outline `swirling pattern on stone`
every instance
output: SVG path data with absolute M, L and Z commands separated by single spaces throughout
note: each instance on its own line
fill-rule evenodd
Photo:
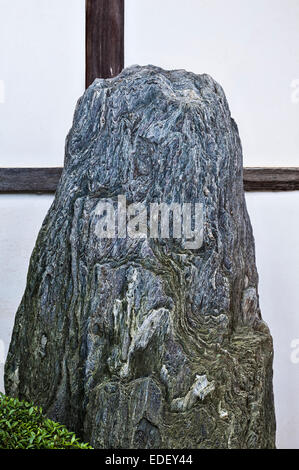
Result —
M 41 404 L 48 416 L 63 423 L 98 448 L 271 448 L 275 446 L 275 422 L 272 386 L 272 339 L 266 324 L 262 321 L 259 307 L 253 235 L 245 204 L 242 179 L 242 152 L 237 127 L 233 120 L 222 88 L 209 75 L 198 75 L 182 70 L 166 71 L 153 66 L 133 66 L 111 80 L 96 79 L 77 104 L 73 124 L 66 141 L 65 166 L 55 199 L 43 223 L 30 262 L 26 290 L 17 314 L 5 371 L 6 393 Z M 115 202 L 121 193 L 130 202 L 141 202 L 147 205 L 153 202 L 200 202 L 204 209 L 203 245 L 197 250 L 186 249 L 179 239 L 139 239 L 123 238 L 99 239 L 97 232 L 99 201 Z

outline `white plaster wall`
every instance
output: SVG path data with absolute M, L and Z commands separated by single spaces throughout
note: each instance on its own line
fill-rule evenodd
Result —
M 0 391 L 4 391 L 3 380 L 3 374 L 4 362 L 8 349 L 14 321 L 15 314 L 24 292 L 28 267 L 30 258 L 40 227 L 53 199 L 52 195 L 0 195 Z
M 259 276 L 259 290 L 262 315 L 269 326 L 274 340 L 274 391 L 277 425 L 277 448 L 299 448 L 299 403 L 298 399 L 299 389 L 299 239 L 298 235 L 299 225 L 299 191 L 283 193 L 247 193 L 246 198 L 256 243 L 256 257 Z
M 77 100 L 84 90 L 85 62 L 85 0 L 0 0 L 0 166 L 62 166 L 63 162 L 65 137 L 71 125 L 73 110 Z

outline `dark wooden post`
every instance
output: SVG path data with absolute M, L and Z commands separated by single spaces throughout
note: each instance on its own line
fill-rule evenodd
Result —
M 95 78 L 110 78 L 120 73 L 124 66 L 124 0 L 86 0 L 86 88 L 93 82 Z

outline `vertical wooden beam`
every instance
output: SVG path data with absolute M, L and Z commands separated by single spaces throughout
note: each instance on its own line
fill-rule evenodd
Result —
M 86 88 L 93 82 L 95 78 L 110 78 L 120 73 L 124 66 L 124 0 L 86 0 Z

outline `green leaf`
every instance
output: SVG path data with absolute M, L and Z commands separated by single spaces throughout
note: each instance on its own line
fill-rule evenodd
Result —
M 70 432 L 61 424 L 50 420 L 43 415 L 41 407 L 36 406 L 32 403 L 21 401 L 16 398 L 7 397 L 0 392 L 0 448 L 9 449 L 64 449 L 68 448 L 89 449 L 93 448 L 88 444 L 79 442 L 74 433 Z

